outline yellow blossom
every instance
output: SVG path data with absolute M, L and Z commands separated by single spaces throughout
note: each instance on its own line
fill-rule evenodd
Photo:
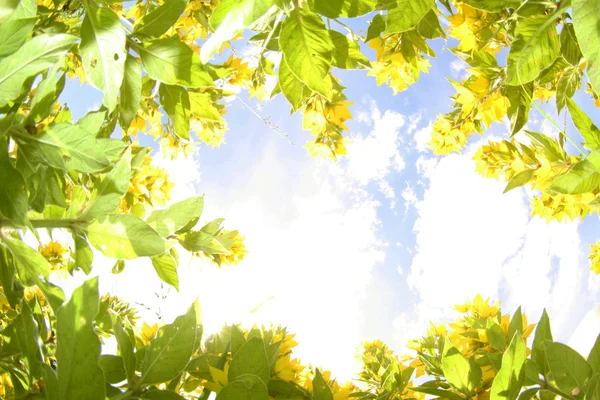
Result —
M 227 362 L 222 370 L 209 365 L 209 369 L 212 380 L 204 383 L 204 386 L 214 392 L 219 392 L 223 387 L 229 383 L 228 378 L 229 362 Z
M 68 260 L 64 257 L 69 251 L 69 249 L 62 246 L 59 242 L 52 241 L 42 246 L 39 246 L 38 250 L 50 264 L 52 270 L 66 270 Z
M 239 231 L 233 231 L 223 230 L 220 234 L 221 242 L 229 252 L 229 254 L 215 254 L 211 255 L 215 262 L 220 266 L 223 264 L 228 265 L 235 265 L 242 261 L 247 252 L 244 242 L 244 237 L 240 236 Z
M 542 86 L 537 86 L 534 91 L 533 96 L 533 100 L 539 100 L 545 103 L 549 101 L 555 94 L 555 91 L 547 89 L 546 87 Z
M 478 114 L 477 118 L 481 120 L 488 129 L 493 121 L 501 121 L 506 114 L 510 103 L 507 97 L 503 96 L 500 91 L 496 91 L 485 99 L 478 107 Z
M 591 261 L 591 265 L 590 270 L 597 274 L 600 274 L 600 240 L 596 243 L 591 245 L 591 250 L 589 256 L 589 260 Z
M 136 331 L 136 335 L 144 345 L 149 345 L 150 343 L 155 337 L 157 333 L 159 328 L 157 324 L 153 324 L 152 326 L 148 325 L 145 321 L 143 324 L 141 328 L 137 333 Z

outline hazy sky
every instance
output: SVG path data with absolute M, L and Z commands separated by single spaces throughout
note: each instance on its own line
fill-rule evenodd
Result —
M 148 259 L 128 263 L 124 274 L 109 275 L 113 262 L 96 255 L 95 273 L 102 274 L 102 288 L 159 311 L 166 321 L 183 312 L 196 296 L 200 298 L 205 328 L 210 331 L 218 330 L 223 322 L 281 323 L 297 334 L 299 357 L 332 370 L 338 377 L 349 378 L 356 367 L 355 350 L 361 341 L 378 337 L 403 354 L 405 342 L 424 333 L 430 319 L 439 322 L 457 317 L 453 305 L 477 294 L 501 300 L 503 312 L 512 312 L 521 304 L 531 321 L 536 323 L 544 306 L 550 314 L 556 339 L 568 342 L 579 323 L 588 315 L 573 345 L 584 353 L 600 329 L 600 324 L 592 311 L 600 302 L 600 280 L 589 272 L 588 247 L 600 237 L 597 215 L 583 222 L 551 223 L 530 217 L 529 192 L 522 188 L 503 195 L 505 183 L 482 178 L 474 172 L 473 152 L 484 140 L 473 136 L 462 153 L 436 159 L 428 149 L 429 127 L 437 114 L 449 111 L 453 89 L 443 76 L 463 77 L 466 69 L 438 40 L 434 48 L 440 57 L 432 60 L 432 69 L 415 85 L 394 97 L 390 88 L 380 86 L 363 71 L 337 72 L 353 105 L 348 156 L 336 163 L 309 158 L 303 147 L 311 135 L 301 129 L 300 115 L 291 115 L 282 94 L 260 106 L 243 91 L 238 96 L 292 139 L 292 144 L 266 125 L 237 98 L 231 98 L 226 116 L 229 126 L 225 144 L 216 150 L 201 145 L 190 159 L 171 162 L 158 158 L 158 162 L 169 170 L 176 185 L 172 198 L 176 201 L 195 194 L 205 194 L 205 221 L 224 216 L 226 227 L 241 230 L 250 252 L 239 266 L 222 268 L 183 256 L 180 268 L 181 293 L 162 288 Z M 68 102 L 76 119 L 99 105 L 102 94 L 89 87 L 70 84 L 60 100 Z M 553 135 L 550 124 L 543 122 L 534 110 L 528 128 Z M 580 93 L 576 97 L 588 113 L 600 123 L 588 96 Z M 508 137 L 506 125 L 495 124 L 486 139 Z M 144 317 L 157 319 L 155 315 L 141 308 Z M 250 312 L 264 302 L 258 311 Z

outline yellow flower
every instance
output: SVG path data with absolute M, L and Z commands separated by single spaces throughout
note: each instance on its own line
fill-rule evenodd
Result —
M 477 118 L 481 120 L 488 129 L 493 121 L 501 121 L 506 114 L 510 104 L 509 100 L 498 91 L 496 91 L 485 99 L 478 108 L 478 114 Z
M 591 250 L 589 256 L 589 260 L 591 261 L 591 265 L 590 270 L 597 274 L 600 274 L 600 240 L 596 243 L 591 245 Z
M 52 241 L 42 246 L 39 246 L 38 250 L 50 264 L 53 271 L 58 270 L 66 270 L 67 266 L 68 259 L 65 258 L 65 255 L 69 252 L 69 248 L 64 248 L 61 244 L 55 241 Z
M 133 176 L 129 184 L 128 193 L 123 199 L 120 207 L 122 212 L 127 212 L 131 207 L 137 203 L 147 203 L 152 206 L 158 205 L 160 206 L 165 205 L 170 198 L 170 191 L 173 185 L 169 180 L 167 174 L 164 169 L 151 165 L 152 157 L 145 155 L 144 161 L 142 165 Z
M 207 387 L 209 389 L 214 392 L 219 392 L 223 387 L 229 383 L 228 379 L 229 361 L 225 365 L 223 370 L 214 367 L 209 365 L 209 370 L 211 375 L 212 381 L 205 382 L 203 386 Z
M 196 134 L 199 139 L 211 147 L 218 147 L 225 142 L 224 136 L 227 126 L 224 120 L 220 121 L 211 121 L 194 118 L 190 120 L 190 127 Z
M 150 343 L 155 337 L 157 333 L 159 328 L 157 324 L 153 324 L 152 326 L 148 325 L 145 321 L 143 324 L 141 328 L 137 333 L 136 331 L 136 335 L 144 345 L 149 345 Z
M 533 96 L 533 100 L 539 100 L 545 103 L 549 101 L 555 94 L 555 91 L 550 90 L 543 86 L 537 86 L 534 91 Z
M 471 132 L 454 127 L 453 126 L 454 122 L 442 115 L 438 115 L 438 119 L 434 122 L 432 131 L 431 140 L 429 144 L 435 155 L 448 154 L 452 152 L 459 152 L 466 144 L 467 138 L 470 136 Z
M 249 68 L 247 62 L 245 62 L 240 58 L 235 58 L 232 54 L 229 59 L 224 63 L 224 66 L 231 69 L 232 71 L 225 79 L 229 84 L 233 85 L 246 87 L 250 86 L 251 78 L 254 69 Z
M 595 106 L 600 108 L 600 96 L 597 95 L 593 90 L 589 82 L 586 83 L 586 88 L 585 92 L 591 95 L 594 101 Z
M 245 238 L 241 236 L 237 230 L 235 231 L 224 230 L 218 235 L 224 239 L 220 241 L 225 245 L 225 248 L 231 253 L 227 254 L 213 254 L 211 255 L 215 262 L 220 266 L 223 264 L 230 265 L 235 265 L 240 263 L 243 259 L 247 252 L 244 242 Z
M 292 359 L 290 354 L 288 354 L 278 358 L 275 364 L 273 371 L 274 378 L 280 380 L 288 382 L 296 380 L 297 375 L 303 371 L 305 367 L 301 365 L 300 361 L 297 359 Z
M 548 222 L 555 220 L 561 221 L 566 220 L 572 220 L 578 217 L 583 218 L 587 215 L 598 211 L 588 206 L 589 203 L 597 197 L 592 193 L 588 193 L 573 195 L 543 192 L 541 195 L 533 198 L 531 206 L 533 216 L 539 216 L 543 218 Z

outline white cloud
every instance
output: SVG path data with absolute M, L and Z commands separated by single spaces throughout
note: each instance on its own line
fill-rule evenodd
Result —
M 399 151 L 399 146 L 402 141 L 400 130 L 405 124 L 405 118 L 400 114 L 388 110 L 382 114 L 375 104 L 371 102 L 371 111 L 368 117 L 364 115 L 359 118 L 373 128 L 367 136 L 358 135 L 352 137 L 347 145 L 348 157 L 344 164 L 345 174 L 361 186 L 365 186 L 372 182 L 376 183 L 382 194 L 394 203 L 395 194 L 388 180 L 394 172 L 401 172 L 405 167 L 405 162 Z
M 429 124 L 429 125 L 420 129 L 415 132 L 413 139 L 415 143 L 416 148 L 420 153 L 424 153 L 430 151 L 429 144 L 428 144 L 431 140 L 432 123 Z
M 418 199 L 416 195 L 416 194 L 408 181 L 407 180 L 406 185 L 401 194 L 401 195 L 404 200 L 405 211 L 407 212 L 411 206 L 417 203 Z
M 450 63 L 450 67 L 453 77 L 457 79 L 462 78 L 465 73 L 466 69 L 468 66 L 464 61 L 459 59 L 455 59 Z
M 105 273 L 102 279 L 103 290 L 109 290 L 134 303 L 141 303 L 153 310 L 159 310 L 166 321 L 181 313 L 199 296 L 205 332 L 215 332 L 226 322 L 246 324 L 276 322 L 288 327 L 289 331 L 297 333 L 298 348 L 295 355 L 311 363 L 329 368 L 340 378 L 350 379 L 358 367 L 355 357 L 356 346 L 365 338 L 360 336 L 361 301 L 375 265 L 383 261 L 383 244 L 377 238 L 379 223 L 376 212 L 379 204 L 363 190 L 356 187 L 355 180 L 344 170 L 332 174 L 328 163 L 307 159 L 301 164 L 289 164 L 270 143 L 255 160 L 248 175 L 215 188 L 206 188 L 204 222 L 220 216 L 227 216 L 226 227 L 239 229 L 245 237 L 249 252 L 240 266 L 218 268 L 213 264 L 191 258 L 180 251 L 180 293 L 172 290 L 168 293 L 156 276 L 148 260 L 129 261 L 124 272 L 116 276 Z M 169 161 L 158 157 L 160 165 L 169 171 L 179 190 L 173 197 L 178 200 L 197 193 L 199 180 L 198 159 Z M 143 318 L 157 319 L 153 313 L 142 309 Z M 298 179 L 290 179 L 298 170 L 303 172 Z M 257 312 L 250 312 L 264 302 Z
M 401 313 L 394 322 L 398 344 L 422 333 L 428 320 L 453 318 L 457 315 L 448 307 L 480 292 L 482 296 L 502 300 L 504 312 L 512 312 L 521 304 L 532 322 L 536 322 L 544 306 L 549 311 L 556 339 L 566 341 L 583 316 L 593 304 L 599 289 L 589 282 L 592 278 L 585 258 L 587 249 L 581 248 L 577 222 L 547 224 L 543 221 L 529 216 L 529 204 L 524 190 L 517 190 L 502 195 L 505 183 L 482 178 L 473 171 L 472 150 L 462 155 L 450 155 L 436 163 L 422 157 L 418 163 L 428 183 L 423 200 L 416 204 L 419 216 L 415 224 L 416 250 L 407 280 L 410 287 L 415 290 L 418 299 L 412 309 Z

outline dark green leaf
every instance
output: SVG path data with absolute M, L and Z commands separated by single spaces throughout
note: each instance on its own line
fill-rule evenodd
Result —
M 332 54 L 333 58 L 333 66 L 344 69 L 364 69 L 370 67 L 370 62 L 361 52 L 358 44 L 348 37 L 337 31 L 329 30 L 329 34 L 333 45 L 333 50 Z
M 0 215 L 6 217 L 19 226 L 25 226 L 27 220 L 28 200 L 28 195 L 23 176 L 13 165 L 8 155 L 8 146 L 6 138 L 2 137 L 0 140 L 0 182 L 3 182 L 0 185 Z
M 367 31 L 367 35 L 365 39 L 365 42 L 372 40 L 374 38 L 378 37 L 385 31 L 386 27 L 386 17 L 380 14 L 376 14 L 373 18 L 369 26 Z
M 304 97 L 305 91 L 310 93 L 310 89 L 306 88 L 305 84 L 296 77 L 289 68 L 285 57 L 282 57 L 279 67 L 279 86 L 282 92 L 291 105 L 294 111 L 298 109 Z
M 563 56 L 570 64 L 574 66 L 578 66 L 580 61 L 583 56 L 580 49 L 575 33 L 573 26 L 573 24 L 565 23 L 562 28 L 560 36 L 560 42 L 561 52 Z
M 510 105 L 507 111 L 507 114 L 511 123 L 511 136 L 513 136 L 523 128 L 529 119 L 529 112 L 531 108 L 531 102 L 533 94 L 533 84 L 530 83 L 523 86 L 505 86 L 502 88 L 505 95 L 509 99 Z
M 253 375 L 246 375 L 244 377 L 229 383 L 222 388 L 216 396 L 216 400 L 238 400 L 242 399 L 247 400 L 264 400 L 268 399 L 268 389 L 260 379 Z
M 123 363 L 123 359 L 119 356 L 111 355 L 101 355 L 98 363 L 104 374 L 105 381 L 108 383 L 115 384 L 125 380 L 126 378 L 125 371 Z
M 504 352 L 506 348 L 506 338 L 504 332 L 499 324 L 492 318 L 488 318 L 487 323 L 486 331 L 489 344 L 494 349 L 499 351 Z
M 549 368 L 558 387 L 567 393 L 571 393 L 576 388 L 584 390 L 589 379 L 592 375 L 592 368 L 580 354 L 566 345 L 549 341 L 545 341 L 546 357 Z
M 433 39 L 446 36 L 439 22 L 438 16 L 433 10 L 429 10 L 421 20 L 417 26 L 417 30 L 419 34 L 425 38 L 429 39 Z
M 50 267 L 46 259 L 41 254 L 30 247 L 22 241 L 5 238 L 4 243 L 12 253 L 19 276 L 22 282 L 29 286 L 37 284 L 39 280 L 40 275 L 46 278 L 49 276 Z
M 190 99 L 186 90 L 180 86 L 168 85 L 161 83 L 159 87 L 160 103 L 167 113 L 173 125 L 176 135 L 185 140 L 189 140 L 190 136 L 189 132 L 190 128 Z
M 141 397 L 142 399 L 157 400 L 184 400 L 186 399 L 175 392 L 171 390 L 152 390 L 147 392 Z
M 105 400 L 105 390 L 103 372 L 98 364 L 100 353 L 100 341 L 94 330 L 93 321 L 99 309 L 98 278 L 96 277 L 85 282 L 74 291 L 70 300 L 57 310 L 57 338 L 56 357 L 58 365 L 58 379 L 60 398 L 66 400 L 86 399 L 93 400 Z
M 135 372 L 135 361 L 134 346 L 130 338 L 123 329 L 121 317 L 115 313 L 112 313 L 111 316 L 114 335 L 117 342 L 119 353 L 122 358 L 127 380 L 130 385 L 133 383 Z
M 137 59 L 129 54 L 127 54 L 124 69 L 124 74 L 122 84 L 120 90 L 120 103 L 119 122 L 123 130 L 127 130 L 130 126 L 138 111 L 142 97 L 142 69 Z
M 490 12 L 495 13 L 503 11 L 507 8 L 518 8 L 521 4 L 521 0 L 469 0 L 465 3 L 474 8 Z
M 141 367 L 141 378 L 140 385 L 147 385 L 156 384 L 168 381 L 179 375 L 185 368 L 196 349 L 195 347 L 198 333 L 197 326 L 199 322 L 197 319 L 197 304 L 193 304 L 184 315 L 177 317 L 173 323 L 164 326 L 160 328 L 155 339 L 153 339 L 150 345 L 145 352 Z
M 418 25 L 422 18 L 428 13 L 435 3 L 434 0 L 397 0 L 397 6 L 389 11 L 387 17 L 387 24 L 385 32 L 389 34 L 394 33 L 403 32 L 413 28 Z
M 594 374 L 596 374 L 600 373 L 600 336 L 599 334 L 588 356 L 587 362 L 588 362 L 591 367 Z
M 93 253 L 84 235 L 80 232 L 73 232 L 73 236 L 75 248 L 74 258 L 75 260 L 75 267 L 84 271 L 84 273 L 88 274 L 91 272 L 93 260 Z
M 246 341 L 237 352 L 233 358 L 230 365 L 228 375 L 228 379 L 231 383 L 247 375 L 253 375 L 260 379 L 266 388 L 270 379 L 271 373 L 269 365 L 264 342 L 261 338 L 255 337 Z
M 137 36 L 158 37 L 164 34 L 178 19 L 185 9 L 188 2 L 187 0 L 166 0 L 164 3 L 147 14 L 136 24 L 133 34 Z

